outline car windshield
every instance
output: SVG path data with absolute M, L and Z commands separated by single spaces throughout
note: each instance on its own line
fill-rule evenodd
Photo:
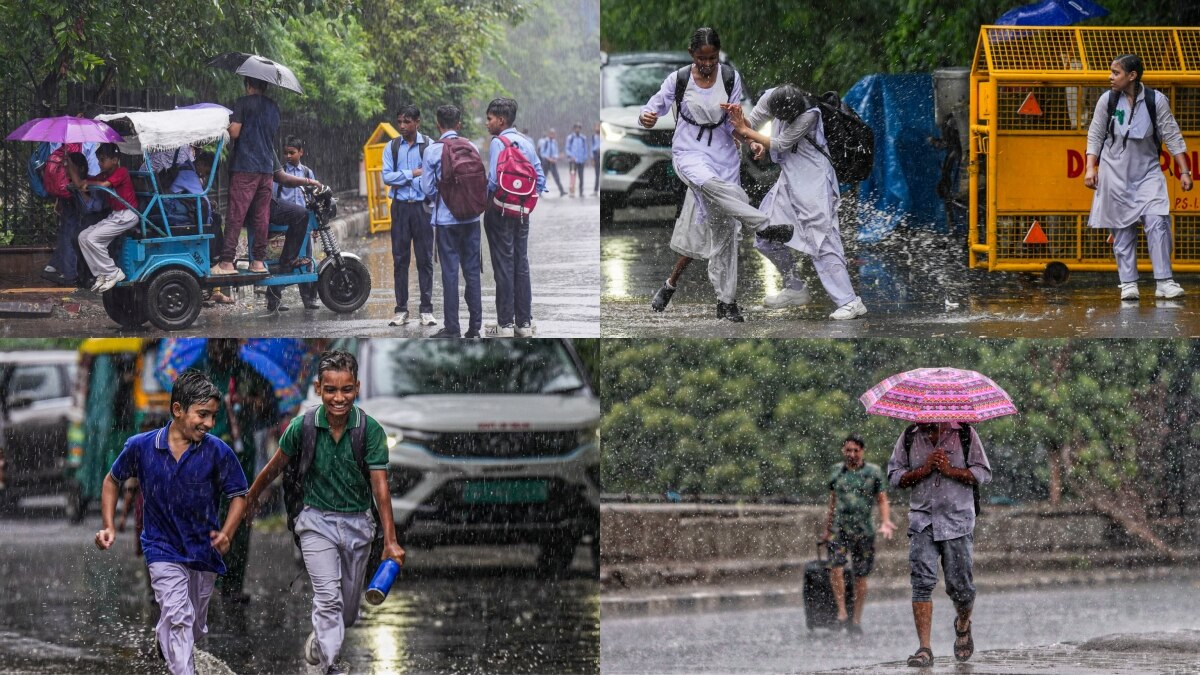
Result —
M 682 62 L 674 63 L 648 63 L 631 65 L 621 64 L 610 64 L 602 69 L 602 88 L 601 99 L 603 107 L 643 106 L 659 89 L 668 75 L 686 64 Z
M 566 394 L 581 391 L 584 381 L 566 347 L 557 340 L 459 341 L 407 340 L 374 340 L 369 366 L 374 396 L 398 396 L 444 394 Z

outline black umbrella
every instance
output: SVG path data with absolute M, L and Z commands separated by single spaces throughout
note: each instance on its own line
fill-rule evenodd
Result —
M 208 60 L 207 65 L 231 71 L 238 74 L 254 78 L 303 94 L 302 88 L 294 73 L 286 66 L 257 55 L 238 52 L 228 52 Z

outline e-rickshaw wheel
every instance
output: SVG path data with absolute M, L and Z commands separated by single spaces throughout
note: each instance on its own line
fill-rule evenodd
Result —
M 146 286 L 144 294 L 144 303 L 145 312 L 150 322 L 159 329 L 169 331 L 184 329 L 191 325 L 199 314 L 201 307 L 201 293 L 198 279 L 190 272 L 182 269 L 174 268 L 161 271 L 154 275 Z
M 145 324 L 147 320 L 145 309 L 137 287 L 129 286 L 115 287 L 106 292 L 102 296 L 103 305 L 106 312 L 113 321 L 126 328 L 138 328 Z
M 1055 261 L 1048 264 L 1043 272 L 1043 280 L 1049 286 L 1054 287 L 1062 285 L 1070 278 L 1070 271 L 1066 264 L 1058 261 Z
M 369 298 L 371 287 L 371 278 L 368 270 L 362 262 L 356 258 L 342 257 L 340 266 L 336 264 L 329 264 L 320 272 L 317 283 L 318 294 L 326 307 L 338 313 L 349 313 L 358 310 Z

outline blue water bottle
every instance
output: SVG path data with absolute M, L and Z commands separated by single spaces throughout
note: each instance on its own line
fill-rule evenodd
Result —
M 400 570 L 400 565 L 392 559 L 388 559 L 381 564 L 374 576 L 365 595 L 367 602 L 373 605 L 379 605 L 384 601 Z

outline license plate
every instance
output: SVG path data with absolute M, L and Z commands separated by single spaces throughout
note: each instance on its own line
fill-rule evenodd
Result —
M 512 481 L 470 481 L 465 483 L 463 487 L 463 502 L 470 504 L 504 504 L 541 503 L 548 500 L 548 483 L 544 480 L 514 480 Z

